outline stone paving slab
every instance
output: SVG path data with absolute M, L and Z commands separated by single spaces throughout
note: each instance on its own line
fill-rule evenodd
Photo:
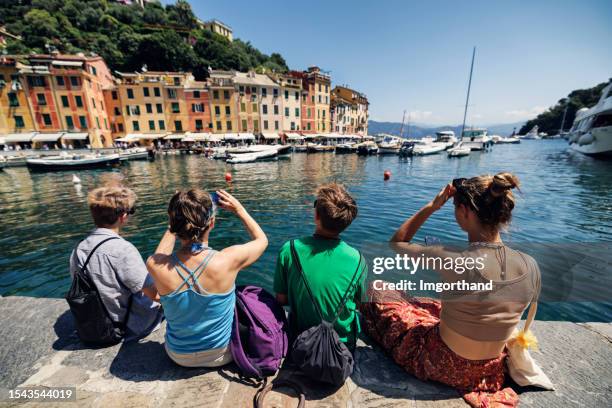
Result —
M 164 327 L 137 343 L 122 344 L 98 350 L 84 348 L 78 340 L 65 301 L 61 299 L 41 299 L 25 297 L 0 297 L 0 388 L 32 385 L 77 387 L 77 402 L 70 404 L 28 402 L 19 404 L 0 401 L 0 407 L 132 407 L 202 407 L 231 408 L 252 407 L 257 388 L 243 382 L 232 365 L 220 370 L 182 368 L 174 364 L 166 355 L 163 346 Z M 608 407 L 612 397 L 612 360 L 611 325 L 602 323 L 581 324 L 537 321 L 533 328 L 540 342 L 541 351 L 532 354 L 557 387 L 555 392 L 516 388 L 521 395 L 521 407 Z M 366 338 L 359 341 L 355 356 L 355 372 L 340 389 L 332 389 L 307 379 L 293 369 L 281 369 L 278 379 L 290 379 L 303 385 L 306 397 L 306 407 L 379 408 L 395 407 L 426 408 L 467 406 L 454 389 L 440 384 L 420 381 L 405 372 Z M 270 393 L 266 399 L 266 407 L 295 408 L 297 401 L 292 390 L 279 388 Z

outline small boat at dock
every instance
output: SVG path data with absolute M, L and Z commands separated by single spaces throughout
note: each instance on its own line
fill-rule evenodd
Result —
M 358 145 L 357 154 L 360 155 L 365 156 L 370 155 L 374 155 L 378 154 L 379 147 L 378 146 L 375 142 L 371 141 L 367 141 Z
M 471 149 L 469 146 L 465 146 L 460 142 L 455 146 L 447 150 L 448 156 L 449 158 L 456 157 L 461 157 L 470 155 Z
M 403 142 L 398 153 L 400 157 L 409 157 L 413 155 L 413 151 L 415 144 L 415 143 L 410 141 L 407 141 Z
M 103 168 L 120 162 L 120 154 L 100 155 L 71 155 L 63 154 L 59 156 L 33 159 L 27 159 L 26 164 L 29 169 L 33 171 L 50 171 L 69 170 Z
M 358 144 L 351 142 L 347 143 L 343 143 L 336 145 L 335 149 L 335 153 L 338 154 L 356 153 L 358 148 Z
M 154 154 L 150 153 L 149 150 L 143 147 L 138 148 L 134 148 L 128 149 L 119 153 L 120 159 L 121 161 L 136 160 L 147 160 L 152 157 L 154 159 Z
M 273 160 L 277 158 L 278 154 L 278 150 L 275 148 L 269 148 L 269 149 L 256 152 L 237 154 L 230 154 L 226 161 L 228 163 L 232 164 L 245 163 L 249 163 L 258 161 Z
M 326 145 L 315 143 L 308 143 L 307 146 L 307 152 L 310 153 L 331 152 L 333 152 L 336 148 L 332 145 Z

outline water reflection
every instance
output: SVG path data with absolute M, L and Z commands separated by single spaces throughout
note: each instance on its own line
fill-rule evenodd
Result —
M 292 154 L 292 159 L 232 166 L 198 156 L 168 156 L 151 163 L 145 161 L 128 163 L 109 172 L 122 176 L 138 195 L 137 211 L 124 233 L 146 256 L 154 249 L 167 224 L 166 208 L 169 198 L 177 189 L 199 187 L 210 191 L 224 187 L 237 196 L 260 223 L 270 238 L 270 246 L 260 261 L 239 276 L 240 283 L 252 282 L 271 288 L 276 255 L 281 244 L 292 237 L 311 234 L 313 227 L 312 203 L 316 187 L 325 182 L 336 181 L 346 184 L 359 204 L 359 216 L 345 234 L 345 239 L 362 249 L 372 244 L 386 241 L 397 226 L 436 194 L 443 185 L 455 177 L 509 171 L 516 173 L 522 182 L 522 194 L 518 195 L 513 224 L 504 235 L 509 242 L 595 242 L 612 240 L 612 180 L 611 163 L 594 160 L 568 151 L 563 141 L 526 141 L 519 145 L 496 146 L 491 153 L 477 153 L 458 159 L 448 159 L 445 154 L 403 159 L 395 156 L 375 157 L 360 157 L 356 155 L 312 154 Z M 109 171 L 98 170 L 80 171 L 81 190 L 71 182 L 72 174 L 68 172 L 30 174 L 26 168 L 10 168 L 0 172 L 0 295 L 17 294 L 61 297 L 68 286 L 67 257 L 72 248 L 92 226 L 86 203 L 86 195 Z M 451 206 L 446 206 L 427 222 L 416 238 L 421 241 L 427 234 L 445 240 L 465 240 L 465 234 L 456 227 Z M 246 240 L 247 235 L 236 217 L 220 212 L 211 245 L 219 248 Z M 559 311 L 556 317 L 570 315 L 579 307 Z M 233 183 L 227 185 L 223 175 L 229 171 L 233 174 Z M 391 181 L 383 181 L 384 170 L 392 171 Z

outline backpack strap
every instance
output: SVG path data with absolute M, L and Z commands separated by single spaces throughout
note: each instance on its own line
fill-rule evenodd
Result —
M 310 287 L 303 271 L 299 257 L 295 248 L 294 240 L 291 240 L 290 245 L 292 256 L 296 264 L 297 269 L 301 276 L 311 300 L 321 320 L 324 321 L 323 315 L 318 304 L 315 300 Z
M 255 408 L 263 408 L 266 395 L 272 390 L 274 386 L 279 387 L 287 387 L 292 389 L 298 396 L 299 401 L 298 402 L 297 408 L 305 408 L 305 396 L 303 391 L 300 385 L 290 380 L 277 380 L 274 382 L 267 383 L 267 377 L 262 387 L 257 392 L 254 398 L 254 402 Z
M 322 321 L 324 321 L 323 315 L 318 304 L 315 300 L 303 270 L 300 262 L 299 257 L 295 248 L 294 240 L 290 241 L 291 252 L 295 262 L 296 262 L 296 266 L 304 282 L 308 292 L 309 296 L 317 311 Z M 348 287 L 344 294 L 340 304 L 337 309 L 335 313 L 334 318 L 331 323 L 333 325 L 337 320 L 342 312 L 343 311 L 356 278 L 361 275 L 360 270 L 361 264 L 363 258 L 360 251 L 359 253 L 360 257 L 359 262 Z
M 119 325 L 124 328 L 127 326 L 127 321 L 131 312 L 133 296 L 131 293 L 128 301 L 128 305 L 125 317 L 123 322 L 114 322 L 110 315 L 108 310 L 101 297 L 100 292 L 97 287 L 94 280 L 89 276 L 89 278 L 92 284 L 96 289 L 97 294 L 101 304 L 107 316 L 111 322 L 116 325 Z M 81 268 L 80 271 L 81 274 L 85 274 L 87 265 L 95 252 L 101 245 L 111 240 L 120 239 L 119 237 L 110 237 L 103 240 L 96 245 L 89 254 Z M 75 249 L 75 256 L 79 245 L 82 241 L 81 240 Z M 122 285 L 122 282 L 117 278 L 117 279 Z

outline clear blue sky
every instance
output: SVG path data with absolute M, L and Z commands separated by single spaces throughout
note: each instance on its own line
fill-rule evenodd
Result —
M 302 69 L 315 64 L 331 72 L 333 84 L 346 84 L 365 93 L 371 102 L 370 117 L 375 120 L 401 121 L 403 109 L 413 112 L 413 121 L 435 124 L 458 124 L 462 118 L 472 47 L 477 46 L 469 121 L 473 124 L 511 123 L 531 118 L 574 89 L 593 86 L 612 77 L 612 0 L 502 1 L 386 1 L 310 0 L 306 2 L 253 0 L 207 1 L 191 0 L 192 7 L 200 19 L 218 18 L 233 28 L 235 37 L 249 41 L 265 53 L 280 52 L 292 69 Z

